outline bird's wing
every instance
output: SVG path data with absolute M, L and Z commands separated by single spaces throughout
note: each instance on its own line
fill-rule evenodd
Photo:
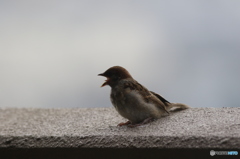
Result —
M 144 97 L 144 98 L 150 96 L 151 94 L 148 90 L 148 89 L 141 85 L 141 84 L 134 80 L 135 81 L 126 81 L 124 84 L 124 89 L 129 88 L 131 90 L 132 90 L 136 91 Z
M 159 104 L 156 105 L 158 106 L 164 110 L 169 114 L 170 114 L 166 107 L 169 106 L 167 105 L 171 103 L 169 102 L 164 98 L 158 94 L 154 92 L 150 91 L 156 98 L 157 96 L 157 100 L 158 99 L 165 105 Z
M 152 91 L 149 91 L 154 95 L 161 101 L 166 105 L 171 103 L 168 101 L 160 95 Z
M 124 88 L 128 88 L 132 90 L 136 91 L 140 94 L 141 94 L 143 98 L 147 103 L 151 101 L 152 102 L 156 103 L 156 104 L 159 108 L 164 110 L 168 113 L 169 113 L 166 109 L 167 103 L 171 103 L 169 102 L 161 96 L 151 91 L 150 91 L 146 88 L 136 81 L 129 81 L 124 83 Z M 160 104 L 158 100 L 156 99 L 158 99 L 164 104 Z M 153 96 L 157 97 L 158 98 L 153 98 Z

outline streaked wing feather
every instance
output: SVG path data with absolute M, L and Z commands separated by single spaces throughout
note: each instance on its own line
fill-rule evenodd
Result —
M 152 91 L 149 91 L 154 95 L 166 105 L 166 104 L 170 104 L 170 102 L 168 101 L 160 95 Z
M 164 110 L 168 113 L 169 113 L 166 109 L 167 103 L 171 103 L 169 102 L 161 96 L 151 91 L 150 91 L 146 88 L 136 81 L 132 82 L 133 81 L 129 82 L 131 81 L 124 83 L 124 88 L 130 88 L 132 90 L 138 91 L 143 97 L 146 102 L 149 102 L 151 100 L 152 102 L 159 103 L 153 99 L 155 99 L 156 98 L 152 98 L 152 95 L 156 96 L 161 102 L 165 105 L 159 104 L 156 105 L 160 107 L 160 108 Z

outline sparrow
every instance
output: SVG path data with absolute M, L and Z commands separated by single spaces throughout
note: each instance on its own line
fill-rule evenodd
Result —
M 180 103 L 171 103 L 165 99 L 160 95 L 152 91 L 150 91 L 145 87 L 136 81 L 126 69 L 120 66 L 113 66 L 105 71 L 105 72 L 97 75 L 102 76 L 107 78 L 101 87 L 108 85 L 111 87 L 110 97 L 112 104 L 120 115 L 129 120 L 124 123 L 119 123 L 118 126 L 126 125 L 130 127 L 134 127 L 149 123 L 156 119 L 160 118 L 168 113 L 169 116 L 169 110 L 174 107 L 182 109 L 186 109 L 190 107 Z

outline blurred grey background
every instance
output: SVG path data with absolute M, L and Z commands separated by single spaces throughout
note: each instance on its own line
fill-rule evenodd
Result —
M 240 62 L 240 1 L 234 0 L 198 0 L 194 1 L 182 0 L 113 0 L 44 0 L 40 1 L 24 0 L 0 0 L 0 107 L 111 107 L 109 96 L 111 87 L 99 87 L 106 79 L 96 76 L 112 66 L 119 65 L 128 69 L 135 79 L 151 90 L 159 93 L 169 101 L 185 103 L 193 107 L 239 107 L 240 89 Z

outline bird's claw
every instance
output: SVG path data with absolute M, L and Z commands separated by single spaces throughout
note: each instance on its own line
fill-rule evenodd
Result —
M 128 121 L 124 123 L 119 123 L 118 126 L 124 126 L 125 125 L 131 128 L 132 128 L 143 125 L 147 124 L 155 120 L 156 119 L 149 117 L 151 118 L 148 118 L 141 122 L 136 124 L 133 124 L 129 121 Z
M 125 122 L 126 123 L 123 122 L 118 124 L 117 126 L 119 126 L 130 125 L 132 123 L 129 121 Z

